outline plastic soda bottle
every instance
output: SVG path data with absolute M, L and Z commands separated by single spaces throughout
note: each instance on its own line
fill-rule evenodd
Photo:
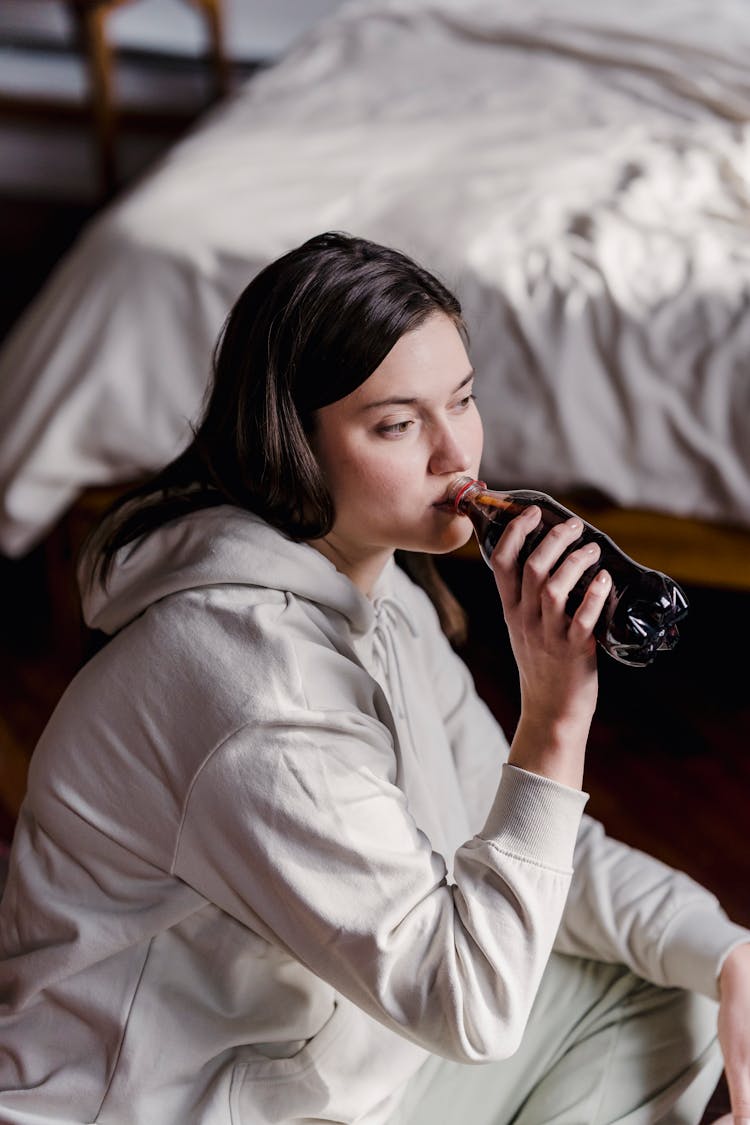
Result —
M 602 549 L 597 561 L 586 570 L 569 594 L 566 611 L 572 615 L 580 603 L 589 584 L 599 570 L 606 569 L 613 579 L 610 592 L 594 631 L 597 641 L 604 650 L 618 661 L 629 666 L 644 667 L 651 663 L 657 653 L 673 649 L 679 638 L 678 622 L 687 614 L 688 603 L 684 592 L 675 581 L 663 573 L 640 565 L 618 548 L 611 538 L 584 520 L 582 534 L 565 551 L 560 561 L 577 548 L 589 542 L 596 542 Z M 542 513 L 540 523 L 527 537 L 520 554 L 521 566 L 549 530 L 575 514 L 546 493 L 530 490 L 495 491 L 487 488 L 484 482 L 463 475 L 452 486 L 447 503 L 472 521 L 482 556 L 488 564 L 497 541 L 510 520 L 528 506 L 537 505 Z

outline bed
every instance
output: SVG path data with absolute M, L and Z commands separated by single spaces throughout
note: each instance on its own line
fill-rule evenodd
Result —
M 110 494 L 171 458 L 185 441 L 205 390 L 214 339 L 235 296 L 265 263 L 318 231 L 339 228 L 400 247 L 437 272 L 459 295 L 467 318 L 486 438 L 482 475 L 494 487 L 535 487 L 558 495 L 615 536 L 630 553 L 685 580 L 750 588 L 750 11 L 743 0 L 490 0 L 355 0 L 328 15 L 283 56 L 209 111 L 143 178 L 90 221 L 0 351 L 0 553 L 20 557 L 67 525 L 67 543 Z

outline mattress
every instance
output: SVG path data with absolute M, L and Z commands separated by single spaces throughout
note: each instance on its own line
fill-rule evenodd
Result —
M 478 402 L 486 426 L 482 476 L 495 487 L 532 487 L 554 492 L 595 489 L 617 504 L 750 528 L 750 11 L 745 0 L 534 0 L 492 3 L 356 0 L 323 19 L 282 57 L 208 112 L 153 168 L 88 224 L 0 350 L 0 552 L 21 556 L 44 537 L 85 488 L 134 480 L 172 458 L 187 441 L 210 377 L 212 349 L 233 299 L 264 264 L 315 233 L 336 228 L 399 247 L 435 271 L 459 295 L 468 323 Z

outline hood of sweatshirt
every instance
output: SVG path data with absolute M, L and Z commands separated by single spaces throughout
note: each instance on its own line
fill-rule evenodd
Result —
M 390 592 L 395 564 L 391 561 L 379 578 L 372 602 L 317 549 L 291 539 L 256 515 L 228 505 L 196 511 L 165 525 L 118 552 L 105 589 L 98 581 L 88 586 L 79 570 L 83 615 L 87 626 L 111 634 L 116 633 L 158 600 L 182 591 L 227 584 L 257 586 L 292 593 L 344 616 L 354 634 L 367 632 L 374 622 L 374 601 Z

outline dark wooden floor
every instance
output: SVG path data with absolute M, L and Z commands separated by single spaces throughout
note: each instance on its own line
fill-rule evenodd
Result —
M 592 733 L 586 776 L 590 813 L 601 819 L 611 834 L 689 873 L 716 894 L 734 920 L 750 926 L 750 834 L 748 830 L 750 691 L 747 682 L 747 650 L 750 637 L 750 594 L 689 586 L 690 611 L 678 648 L 644 670 L 627 669 L 602 656 L 600 705 Z M 0 559 L 0 829 L 0 844 L 10 839 L 33 746 L 79 660 L 81 638 L 61 632 L 45 576 L 48 559 L 44 545 L 22 560 Z M 0 258 L 5 285 L 0 314 L 0 337 L 8 330 L 93 210 L 87 205 L 0 198 Z M 490 572 L 478 561 L 451 559 L 442 564 L 446 576 L 470 612 L 471 636 L 464 654 L 486 699 L 507 727 L 512 727 L 517 711 L 516 677 Z M 725 1109 L 725 1092 L 720 1088 L 707 1119 Z

